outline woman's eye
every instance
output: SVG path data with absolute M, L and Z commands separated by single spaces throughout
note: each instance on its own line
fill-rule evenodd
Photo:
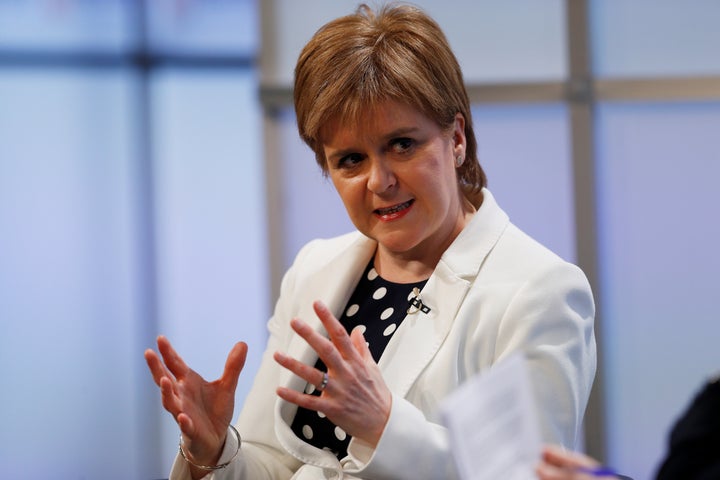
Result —
M 353 153 L 345 156 L 339 159 L 337 165 L 338 168 L 351 168 L 355 166 L 360 163 L 363 159 L 362 155 L 357 153 Z
M 403 153 L 411 149 L 414 144 L 413 140 L 409 138 L 398 138 L 391 141 L 391 147 L 395 153 Z

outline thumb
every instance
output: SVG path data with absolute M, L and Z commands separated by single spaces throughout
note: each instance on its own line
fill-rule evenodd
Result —
M 233 347 L 228 355 L 223 373 L 220 381 L 233 390 L 237 387 L 239 376 L 244 366 L 246 359 L 248 348 L 247 344 L 243 342 L 238 342 Z

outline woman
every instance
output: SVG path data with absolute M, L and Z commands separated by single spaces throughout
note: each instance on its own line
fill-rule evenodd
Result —
M 526 353 L 546 440 L 574 447 L 595 370 L 592 296 L 584 275 L 514 227 L 485 187 L 486 178 L 478 162 L 469 103 L 459 66 L 439 26 L 419 9 L 408 6 L 383 7 L 376 13 L 362 5 L 355 14 L 332 21 L 319 30 L 302 51 L 295 70 L 295 108 L 301 137 L 315 153 L 318 164 L 334 184 L 357 231 L 335 239 L 313 241 L 304 247 L 283 279 L 280 296 L 268 325 L 270 337 L 259 371 L 237 422 L 243 446 L 231 426 L 233 393 L 247 348 L 242 342 L 231 350 L 222 379 L 208 384 L 186 366 L 164 337 L 157 342 L 165 364 L 152 350 L 145 357 L 162 392 L 163 406 L 175 416 L 182 433 L 181 451 L 170 478 L 200 478 L 213 466 L 215 479 L 311 478 L 420 479 L 456 478 L 447 432 L 438 422 L 438 407 L 442 399 L 468 378 L 514 352 Z

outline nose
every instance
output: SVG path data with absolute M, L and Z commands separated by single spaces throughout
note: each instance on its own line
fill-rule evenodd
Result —
M 368 190 L 378 195 L 384 194 L 392 190 L 392 189 L 397 183 L 397 179 L 393 170 L 386 160 L 381 157 L 372 157 L 369 162 L 370 166 L 368 175 L 367 186 Z

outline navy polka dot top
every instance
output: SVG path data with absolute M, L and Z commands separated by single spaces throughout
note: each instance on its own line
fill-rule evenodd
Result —
M 407 314 L 414 288 L 422 289 L 427 280 L 408 284 L 400 284 L 387 281 L 378 275 L 371 259 L 339 320 L 349 333 L 356 328 L 361 328 L 374 360 L 378 361 L 391 338 Z M 342 429 L 331 422 L 322 413 L 299 407 L 291 427 L 293 431 L 299 438 L 316 447 L 330 451 L 340 459 L 346 456 L 350 438 Z M 319 395 L 320 393 L 313 384 L 308 383 L 305 390 L 307 394 Z M 328 369 L 319 358 L 314 367 L 324 372 Z

